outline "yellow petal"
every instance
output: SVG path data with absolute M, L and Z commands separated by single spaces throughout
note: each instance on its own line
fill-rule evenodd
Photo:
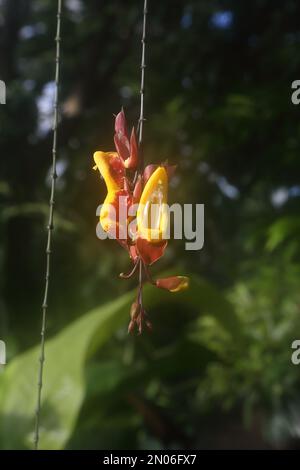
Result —
M 158 167 L 147 181 L 141 196 L 137 212 L 137 227 L 139 236 L 153 243 L 161 242 L 169 221 L 169 216 L 167 208 L 168 178 L 167 173 L 164 167 Z
M 106 152 L 98 151 L 94 153 L 94 160 L 106 184 L 107 190 L 108 192 L 115 191 L 121 189 L 122 178 L 124 175 L 124 169 L 116 152 Z
M 100 222 L 103 229 L 105 232 L 112 230 L 116 225 L 115 208 L 114 203 L 116 199 L 118 191 L 121 189 L 125 172 L 123 165 L 117 153 L 115 152 L 106 152 L 98 151 L 94 153 L 94 160 L 96 165 L 93 169 L 98 168 L 105 182 L 107 189 L 107 195 L 100 211 Z
M 105 232 L 107 232 L 113 229 L 116 225 L 116 214 L 114 211 L 115 208 L 113 203 L 115 202 L 117 192 L 113 191 L 109 191 L 107 195 L 101 208 L 100 215 L 100 222 L 102 227 Z

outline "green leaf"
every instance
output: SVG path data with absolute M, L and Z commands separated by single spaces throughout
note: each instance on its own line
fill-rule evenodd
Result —
M 132 299 L 132 294 L 127 294 L 116 301 L 95 310 L 85 315 L 66 328 L 58 335 L 46 343 L 46 359 L 44 373 L 44 383 L 42 393 L 43 401 L 41 418 L 40 449 L 58 449 L 63 447 L 73 429 L 77 415 L 83 401 L 85 388 L 83 371 L 84 366 L 93 337 L 97 338 L 98 347 L 110 338 L 115 330 L 124 322 Z M 1 387 L 1 420 L 0 425 L 1 447 L 5 449 L 16 448 L 31 448 L 33 440 L 34 420 L 34 412 L 36 400 L 37 367 L 39 350 L 37 347 L 14 359 L 4 372 L 0 383 Z

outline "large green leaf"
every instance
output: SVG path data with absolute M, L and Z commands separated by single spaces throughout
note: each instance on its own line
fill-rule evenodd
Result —
M 71 432 L 84 397 L 84 386 L 83 367 L 93 335 L 97 337 L 98 346 L 109 338 L 125 319 L 130 303 L 132 295 L 127 294 L 116 301 L 95 310 L 85 315 L 66 328 L 58 335 L 46 343 L 46 358 L 44 374 L 42 423 L 40 437 L 41 448 L 54 449 L 63 447 Z M 33 419 L 36 397 L 38 348 L 35 348 L 18 357 L 7 367 L 1 381 L 1 412 L 0 435 L 2 448 L 15 448 L 32 447 L 34 423 Z
M 129 292 L 117 300 L 87 313 L 67 327 L 59 334 L 46 342 L 46 360 L 45 364 L 40 439 L 40 448 L 47 449 L 59 449 L 64 447 L 74 429 L 75 424 L 85 396 L 85 362 L 103 345 L 110 340 L 116 330 L 123 325 L 126 329 L 126 320 L 133 294 Z M 33 440 L 34 418 L 34 411 L 36 400 L 36 394 L 38 346 L 17 357 L 8 365 L 0 378 L 0 447 L 6 449 L 19 448 L 31 448 Z M 188 291 L 176 295 L 176 303 L 182 306 L 182 315 L 184 315 L 188 306 L 200 314 L 213 314 L 234 336 L 238 329 L 237 321 L 231 306 L 213 287 L 200 280 L 193 280 Z M 175 295 L 149 287 L 145 291 L 145 301 L 151 308 L 169 302 Z M 104 380 L 107 388 L 115 384 Z

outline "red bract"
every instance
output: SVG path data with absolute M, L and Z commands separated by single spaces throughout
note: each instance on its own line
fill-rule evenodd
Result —
M 124 110 L 122 109 L 120 113 L 116 116 L 115 121 L 115 134 L 114 138 L 115 146 L 119 156 L 120 156 L 124 163 L 124 167 L 128 169 L 136 169 L 138 160 L 138 148 L 134 126 L 132 129 L 131 135 L 129 140 L 128 135 L 126 121 Z
M 166 162 L 167 163 L 163 163 L 160 165 L 154 164 L 150 164 L 146 166 L 143 173 L 143 178 L 145 184 L 151 176 L 158 167 L 160 166 L 165 168 L 169 179 L 171 179 L 175 172 L 177 167 L 177 165 L 170 165 Z
M 154 244 L 140 237 L 137 237 L 136 242 L 136 246 L 137 252 L 144 264 L 149 265 L 153 264 L 162 257 L 167 246 L 167 241 L 162 241 L 159 243 Z
M 110 237 L 116 239 L 127 251 L 133 263 L 131 271 L 126 274 L 122 273 L 120 277 L 129 278 L 137 272 L 139 285 L 136 299 L 132 305 L 131 312 L 131 320 L 127 331 L 132 332 L 136 329 L 141 333 L 145 325 L 149 330 L 153 329 L 151 323 L 144 309 L 142 299 L 142 289 L 146 281 L 157 287 L 169 290 L 171 292 L 177 292 L 188 288 L 188 278 L 181 276 L 175 276 L 153 281 L 148 268 L 162 257 L 167 246 L 167 242 L 165 238 L 169 215 L 166 209 L 169 180 L 176 168 L 165 163 L 160 165 L 150 164 L 143 170 L 137 171 L 138 165 L 138 147 L 135 131 L 133 127 L 129 140 L 125 115 L 123 108 L 115 119 L 115 133 L 114 140 L 117 152 L 95 152 L 94 157 L 95 162 L 106 184 L 107 190 L 107 195 L 100 211 L 100 223 L 103 230 L 109 233 Z M 151 209 L 155 209 L 153 219 Z M 137 170 L 133 172 L 127 173 L 127 170 Z

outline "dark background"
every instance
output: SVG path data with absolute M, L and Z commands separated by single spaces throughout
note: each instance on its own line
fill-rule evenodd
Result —
M 127 336 L 127 305 L 116 327 L 101 332 L 103 341 L 84 361 L 83 397 L 71 422 L 52 422 L 56 437 L 45 447 L 88 448 L 292 448 L 300 445 L 299 367 L 291 364 L 291 341 L 300 337 L 299 252 L 300 141 L 299 108 L 291 103 L 291 83 L 300 77 L 300 4 L 294 0 L 213 1 L 187 1 L 149 1 L 146 83 L 145 161 L 149 163 L 167 160 L 179 166 L 170 189 L 170 203 L 205 203 L 205 246 L 200 252 L 185 251 L 183 242 L 171 241 L 166 255 L 153 270 L 187 274 L 192 277 L 192 289 L 183 295 L 162 297 L 154 290 L 148 289 L 149 307 L 155 333 L 138 338 Z M 123 104 L 129 123 L 136 123 L 139 113 L 139 97 L 142 1 L 65 0 L 62 24 L 61 120 L 59 126 L 58 173 L 53 254 L 47 337 L 56 339 L 59 332 L 91 310 L 122 296 L 136 284 L 117 280 L 118 273 L 129 268 L 127 255 L 112 241 L 99 241 L 95 236 L 96 208 L 105 198 L 105 187 L 98 174 L 92 171 L 94 150 L 113 150 L 113 116 Z M 7 394 L 0 405 L 0 445 L 4 448 L 28 448 L 34 409 L 21 403 L 25 392 L 35 397 L 35 386 L 22 365 L 22 374 L 15 372 L 30 348 L 38 345 L 45 266 L 46 225 L 50 187 L 51 134 L 55 44 L 56 2 L 48 0 L 0 0 L 0 78 L 7 84 L 7 104 L 0 107 L 0 338 L 6 341 L 9 363 L 0 376 L 0 393 Z M 53 386 L 51 416 L 72 406 L 72 392 L 55 397 Z M 67 344 L 52 366 L 61 378 L 69 368 Z M 37 374 L 37 349 L 28 363 L 34 378 Z M 44 423 L 47 429 L 47 402 Z

